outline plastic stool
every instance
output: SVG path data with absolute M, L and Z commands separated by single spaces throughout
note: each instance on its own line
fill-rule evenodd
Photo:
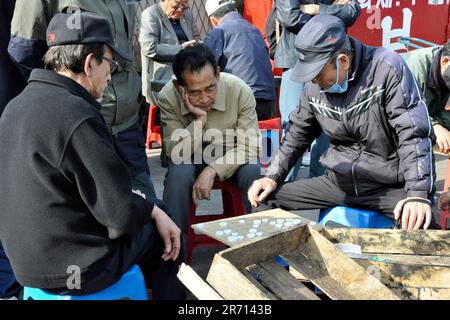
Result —
M 264 155 L 261 161 L 263 167 L 267 166 L 268 163 L 271 157 L 278 149 L 281 141 L 282 134 L 281 121 L 280 117 L 261 121 L 258 122 L 262 137 L 263 141 Z
M 144 278 L 140 269 L 136 264 L 124 274 L 120 280 L 111 286 L 96 293 L 85 295 L 76 296 L 51 294 L 41 289 L 28 287 L 24 287 L 24 300 L 116 300 L 126 298 L 132 300 L 147 300 L 147 293 L 145 285 Z
M 385 216 L 375 211 L 354 208 L 342 206 L 337 206 L 331 208 L 325 209 L 321 209 L 319 217 L 319 223 L 323 225 L 330 221 L 349 227 L 354 228 L 378 228 L 382 229 L 386 228 L 392 228 L 395 222 L 391 220 Z
M 222 192 L 223 214 L 212 214 L 197 216 L 196 213 L 196 205 L 191 201 L 189 212 L 189 226 L 194 224 L 203 223 L 225 218 L 229 218 L 245 214 L 245 207 L 242 193 L 235 183 L 227 180 L 223 181 L 215 180 L 212 190 L 220 189 Z M 224 244 L 205 235 L 199 235 L 194 232 L 193 228 L 189 227 L 188 229 L 187 250 L 187 255 L 186 260 L 189 265 L 192 261 L 192 253 L 194 248 L 198 246 L 207 246 L 222 245 Z
M 160 126 L 155 126 L 156 120 L 156 114 L 159 108 L 157 106 L 151 105 L 150 104 L 149 111 L 147 129 L 146 148 L 151 150 L 152 146 L 152 142 L 156 142 L 162 146 L 161 130 Z

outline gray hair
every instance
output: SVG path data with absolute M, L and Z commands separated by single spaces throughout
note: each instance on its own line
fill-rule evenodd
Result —
M 45 69 L 56 71 L 68 70 L 77 74 L 82 73 L 84 69 L 84 65 L 88 55 L 92 53 L 98 65 L 102 62 L 105 51 L 105 44 L 101 43 L 95 44 L 77 44 L 71 45 L 51 46 L 43 58 Z

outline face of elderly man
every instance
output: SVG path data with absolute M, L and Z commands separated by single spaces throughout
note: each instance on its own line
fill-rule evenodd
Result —
M 112 50 L 107 46 L 105 46 L 105 52 L 102 58 L 101 64 L 92 58 L 88 66 L 90 70 L 86 73 L 90 85 L 88 88 L 88 90 L 94 98 L 98 99 L 102 97 L 104 92 L 108 85 L 109 81 L 111 81 L 111 73 L 115 71 L 116 67 L 116 63 L 113 59 Z
M 189 8 L 189 5 L 188 0 L 165 0 L 162 2 L 164 10 L 169 18 L 172 19 L 176 20 L 180 19 L 183 14 L 184 11 Z

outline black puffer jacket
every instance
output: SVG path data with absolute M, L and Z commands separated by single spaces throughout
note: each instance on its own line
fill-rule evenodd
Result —
M 432 148 L 435 138 L 428 114 L 426 104 L 412 75 L 399 55 L 386 49 L 366 46 L 354 39 L 350 39 L 355 53 L 347 92 L 343 94 L 331 94 L 321 92 L 321 88 L 311 82 L 306 84 L 301 101 L 301 107 L 291 113 L 289 127 L 278 153 L 274 157 L 265 175 L 282 182 L 298 157 L 323 130 L 329 138 L 330 147 L 322 157 L 320 162 L 334 174 L 340 186 L 347 194 L 355 196 L 367 195 L 376 189 L 388 186 L 397 187 L 404 186 L 408 197 L 415 196 L 427 198 L 434 193 L 435 170 Z

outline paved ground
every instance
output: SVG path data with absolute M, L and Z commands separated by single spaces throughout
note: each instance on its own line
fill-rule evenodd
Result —
M 192 268 L 205 280 L 211 264 L 213 256 L 217 252 L 226 248 L 225 246 L 221 247 L 199 248 L 194 250 L 192 264 Z M 154 184 L 157 196 L 162 199 L 164 177 L 167 169 L 162 167 L 159 158 L 160 152 L 160 148 L 156 148 L 148 151 L 148 157 L 149 165 L 151 170 L 152 180 Z M 436 155 L 436 169 L 437 175 L 436 188 L 438 191 L 436 194 L 436 200 L 443 189 L 447 161 L 447 157 Z M 213 194 L 211 201 L 201 201 L 198 210 L 199 213 L 206 212 L 220 212 L 222 205 L 220 192 L 214 193 Z M 317 221 L 319 210 L 306 210 L 299 213 L 312 221 Z M 300 171 L 300 178 L 306 174 L 306 169 Z

